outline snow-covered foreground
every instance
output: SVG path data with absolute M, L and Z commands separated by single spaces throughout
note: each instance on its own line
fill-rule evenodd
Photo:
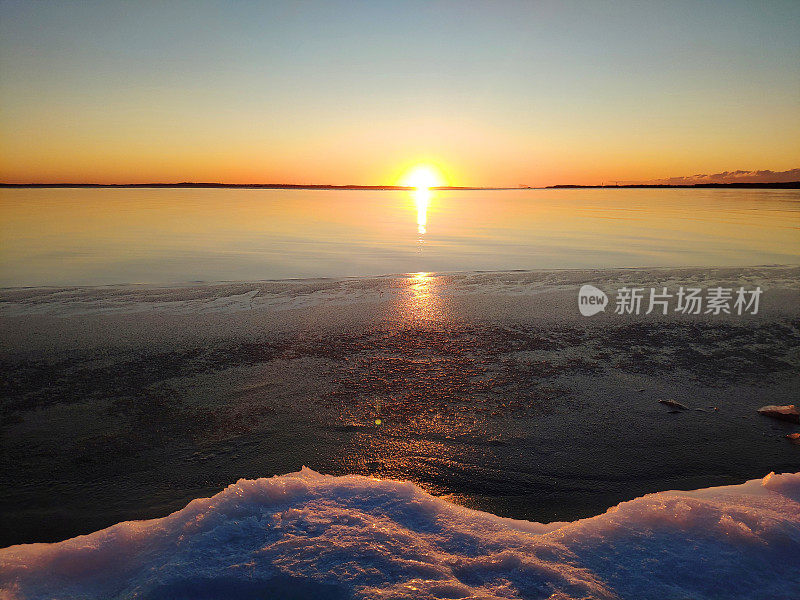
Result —
M 800 473 L 768 476 L 742 485 L 687 492 L 662 492 L 623 503 L 601 515 L 570 523 L 541 524 L 507 519 L 461 507 L 425 493 L 413 484 L 355 476 L 331 477 L 306 469 L 298 473 L 257 480 L 241 480 L 210 499 L 196 499 L 185 508 L 161 519 L 125 523 L 59 543 L 21 545 L 0 550 L 0 598 L 239 598 L 636 598 L 797 598 L 800 593 Z

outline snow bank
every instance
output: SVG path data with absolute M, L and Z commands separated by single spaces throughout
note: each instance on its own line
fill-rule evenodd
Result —
M 507 519 L 460 507 L 429 495 L 412 484 L 357 476 L 331 477 L 306 469 L 298 473 L 257 480 L 241 480 L 210 499 L 196 499 L 183 509 L 159 520 L 122 523 L 95 533 L 54 544 L 17 545 L 0 551 L 0 598 L 182 598 L 198 600 L 213 598 L 558 598 L 797 598 L 800 585 L 800 473 L 768 476 L 742 485 L 687 492 L 663 492 L 625 502 L 596 517 L 569 523 L 541 524 Z

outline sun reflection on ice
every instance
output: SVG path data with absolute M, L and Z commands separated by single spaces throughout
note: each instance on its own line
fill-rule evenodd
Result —
M 408 321 L 427 321 L 440 320 L 443 315 L 442 303 L 438 291 L 438 281 L 436 276 L 428 272 L 418 272 L 410 275 L 409 293 L 405 300 L 403 313 Z

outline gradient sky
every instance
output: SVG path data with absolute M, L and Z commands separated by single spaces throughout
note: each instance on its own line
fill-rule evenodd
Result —
M 660 178 L 741 169 L 785 170 L 800 166 L 800 2 L 562 2 L 200 2 L 7 2 L 0 2 L 0 182 L 103 182 L 186 181 L 393 184 L 407 166 L 425 160 L 441 166 L 452 185 L 542 185 Z

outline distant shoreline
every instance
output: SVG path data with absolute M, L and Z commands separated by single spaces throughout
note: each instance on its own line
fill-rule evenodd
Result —
M 356 190 L 379 191 L 410 191 L 416 189 L 408 186 L 333 185 L 321 184 L 242 184 L 181 182 L 183 183 L 139 183 L 117 184 L 79 183 L 0 183 L 0 188 L 196 188 L 229 189 L 287 189 L 310 190 Z M 429 189 L 446 191 L 450 190 L 477 191 L 535 189 L 619 189 L 642 188 L 732 188 L 785 189 L 800 189 L 800 181 L 763 183 L 759 182 L 725 183 L 672 184 L 584 185 L 561 184 L 541 187 L 529 186 L 505 187 L 434 186 Z
M 615 185 L 571 185 L 565 184 L 549 186 L 543 189 L 560 189 L 593 188 L 611 189 L 622 188 L 762 188 L 785 189 L 800 189 L 800 181 L 793 181 L 791 182 L 750 182 L 728 183 L 709 183 L 687 184 L 637 184 Z
M 410 191 L 417 188 L 406 186 L 334 185 L 324 184 L 280 184 L 276 183 L 258 184 L 243 184 L 209 183 L 200 182 L 196 183 L 184 182 L 180 183 L 143 183 L 121 184 L 73 183 L 28 183 L 24 184 L 0 183 L 0 188 L 190 188 L 277 189 L 324 190 L 367 190 Z M 472 187 L 455 186 L 436 186 L 429 189 L 446 190 L 485 190 L 508 189 L 520 189 L 513 188 Z

